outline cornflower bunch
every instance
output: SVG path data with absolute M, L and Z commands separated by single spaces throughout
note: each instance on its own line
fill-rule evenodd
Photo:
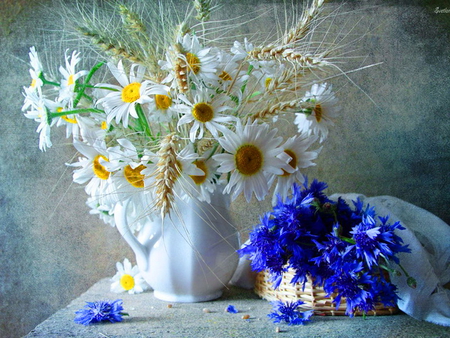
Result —
M 398 253 L 411 251 L 396 232 L 405 228 L 398 222 L 391 223 L 388 216 L 377 216 L 374 208 L 369 205 L 365 207 L 360 199 L 353 201 L 353 208 L 340 197 L 334 202 L 324 192 L 327 186 L 324 182 L 314 180 L 309 186 L 307 178 L 302 186 L 294 184 L 292 196 L 284 201 L 280 196 L 274 209 L 262 217 L 261 222 L 250 234 L 249 242 L 238 252 L 243 256 L 248 255 L 253 270 L 258 271 L 268 270 L 275 289 L 279 287 L 284 273 L 291 269 L 294 275 L 290 283 L 299 283 L 304 285 L 309 279 L 315 285 L 323 287 L 327 295 L 336 294 L 335 299 L 338 308 L 343 296 L 347 300 L 346 315 L 353 316 L 356 311 L 366 313 L 375 309 L 375 305 L 381 303 L 385 306 L 395 306 L 397 301 L 396 286 L 391 283 L 383 271 L 397 272 L 391 266 L 397 263 L 408 279 L 409 286 L 414 286 L 415 282 L 400 265 Z
M 339 57 L 340 46 L 312 42 L 312 32 L 325 18 L 320 17 L 324 0 L 314 0 L 304 10 L 295 24 L 271 44 L 254 45 L 248 40 L 236 41 L 227 47 L 215 46 L 208 36 L 217 20 L 208 27 L 208 19 L 215 8 L 210 1 L 194 1 L 192 12 L 168 34 L 155 37 L 149 23 L 141 19 L 138 12 L 124 5 L 117 6 L 119 20 L 115 22 L 112 13 L 109 19 L 114 25 L 114 31 L 103 30 L 96 20 L 85 12 L 77 16 L 77 32 L 104 52 L 103 60 L 84 69 L 81 52 L 66 50 L 65 65 L 59 67 L 59 78 L 50 76 L 44 69 L 40 56 L 34 46 L 30 50 L 32 84 L 24 89 L 25 102 L 22 109 L 26 117 L 38 123 L 39 147 L 43 152 L 52 146 L 51 131 L 54 126 L 63 126 L 80 156 L 70 167 L 74 168 L 73 181 L 84 185 L 88 196 L 87 205 L 107 223 L 114 225 L 114 209 L 118 202 L 130 201 L 130 216 L 135 215 L 135 228 L 140 229 L 143 218 L 136 216 L 151 213 L 166 216 L 175 206 L 175 198 L 210 202 L 210 197 L 221 184 L 225 185 L 223 193 L 232 195 L 232 200 L 243 193 L 248 202 L 254 197 L 263 201 L 273 184 L 275 193 L 287 197 L 293 182 L 303 182 L 302 170 L 313 165 L 339 109 L 332 86 L 321 80 L 321 73 L 328 79 L 341 70 L 332 62 Z M 296 125 L 298 134 L 284 138 L 275 126 L 277 122 Z

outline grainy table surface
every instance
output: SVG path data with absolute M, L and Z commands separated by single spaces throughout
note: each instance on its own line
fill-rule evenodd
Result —
M 167 302 L 156 299 L 151 291 L 135 295 L 109 293 L 110 281 L 103 278 L 86 292 L 32 330 L 26 337 L 196 337 L 277 337 L 281 338 L 290 337 L 375 337 L 379 338 L 386 337 L 450 337 L 450 328 L 417 320 L 401 313 L 397 315 L 347 318 L 349 317 L 313 316 L 310 322 L 302 326 L 293 326 L 274 324 L 267 317 L 273 306 L 265 300 L 261 299 L 250 290 L 232 287 L 225 291 L 222 297 L 217 300 L 203 303 L 174 303 L 169 306 Z M 120 323 L 103 323 L 86 326 L 74 323 L 75 311 L 82 308 L 86 301 L 113 300 L 118 298 L 123 299 L 124 311 L 130 314 Z M 234 305 L 239 312 L 235 314 L 224 311 L 228 305 Z M 250 319 L 241 318 L 248 314 Z M 278 326 L 280 332 L 276 332 Z

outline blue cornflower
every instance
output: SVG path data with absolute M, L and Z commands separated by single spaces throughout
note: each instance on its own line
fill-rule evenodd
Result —
M 236 306 L 231 305 L 228 305 L 227 309 L 226 307 L 226 312 L 233 313 L 238 313 L 238 310 L 234 307 Z
M 369 269 L 371 268 L 373 264 L 377 265 L 378 260 L 381 253 L 380 246 L 380 239 L 379 237 L 381 233 L 380 227 L 377 227 L 373 218 L 369 216 L 363 218 L 363 222 L 353 228 L 350 232 L 353 236 L 356 243 L 348 247 L 348 251 L 355 250 L 356 258 L 362 258 L 366 263 Z
M 87 325 L 103 321 L 118 322 L 122 321 L 122 315 L 128 315 L 127 313 L 123 313 L 123 301 L 120 299 L 113 301 L 106 301 L 86 302 L 86 305 L 82 309 L 75 312 L 76 316 L 74 320 L 77 324 Z
M 289 302 L 285 303 L 281 301 L 272 302 L 273 308 L 272 313 L 268 314 L 268 317 L 272 319 L 274 323 L 286 322 L 289 325 L 302 325 L 306 323 L 304 322 L 310 321 L 310 318 L 313 314 L 313 310 L 301 312 L 297 309 L 303 302 L 299 300 L 295 302 Z
M 346 315 L 353 316 L 355 310 L 363 304 L 374 304 L 370 301 L 375 297 L 374 291 L 372 289 L 372 285 L 374 281 L 368 273 L 363 272 L 363 264 L 360 262 L 355 262 L 351 263 L 345 263 L 340 271 L 326 279 L 324 285 L 324 290 L 330 295 L 336 292 L 337 294 L 335 300 L 337 309 L 339 307 L 342 297 L 345 297 L 347 302 Z

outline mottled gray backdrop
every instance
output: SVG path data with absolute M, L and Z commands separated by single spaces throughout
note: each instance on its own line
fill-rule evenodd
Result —
M 52 137 L 55 146 L 43 154 L 39 149 L 35 123 L 21 116 L 22 86 L 29 85 L 28 49 L 33 45 L 40 51 L 53 56 L 55 68 L 61 61 L 63 46 L 49 48 L 51 40 L 59 41 L 59 33 L 52 35 L 51 30 L 64 27 L 57 4 L 50 6 L 51 1 L 2 0 L 0 6 L 1 23 L 0 102 L 0 337 L 14 337 L 24 335 L 37 324 L 78 296 L 101 278 L 115 274 L 114 264 L 125 257 L 134 258 L 115 230 L 88 213 L 83 187 L 72 185 L 71 171 L 64 165 L 73 159 L 75 151 L 65 139 L 63 130 L 54 129 Z M 341 14 L 351 10 L 359 11 L 340 16 L 338 23 L 348 17 L 351 24 L 361 20 L 353 34 L 366 36 L 355 45 L 360 49 L 353 54 L 368 56 L 363 64 L 384 62 L 379 66 L 351 74 L 352 84 L 347 78 L 337 81 L 335 87 L 343 108 L 342 117 L 331 132 L 315 168 L 307 171 L 310 176 L 329 182 L 329 192 L 357 192 L 369 195 L 393 195 L 430 211 L 450 223 L 449 175 L 450 163 L 449 139 L 450 125 L 450 50 L 449 43 L 450 21 L 450 4 L 446 1 L 393 1 L 350 1 L 341 8 Z M 233 208 L 240 227 L 246 229 L 258 221 L 258 215 L 267 209 L 268 203 L 234 203 Z M 219 16 L 225 18 L 263 8 L 270 9 L 270 3 L 277 3 L 279 9 L 282 1 L 227 1 Z M 248 31 L 273 28 L 273 16 L 269 12 L 265 17 L 241 28 Z M 335 9 L 341 1 L 331 1 L 330 6 Z

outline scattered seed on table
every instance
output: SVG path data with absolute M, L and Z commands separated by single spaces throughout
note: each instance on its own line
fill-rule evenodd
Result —
M 243 314 L 242 319 L 249 319 L 250 317 L 250 315 L 248 314 L 244 315 Z
M 174 306 L 171 304 L 167 304 L 167 308 L 172 308 Z
M 210 313 L 211 312 L 208 308 L 204 308 L 203 311 L 205 313 Z

